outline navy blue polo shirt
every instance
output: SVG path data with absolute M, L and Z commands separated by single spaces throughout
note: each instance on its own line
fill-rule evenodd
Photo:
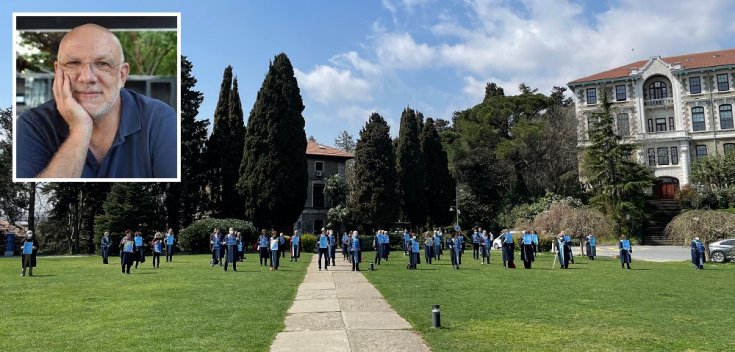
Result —
M 177 120 L 175 111 L 165 103 L 123 88 L 120 93 L 122 115 L 117 134 L 109 150 L 102 161 L 98 163 L 92 152 L 88 151 L 81 178 L 175 178 L 177 170 L 177 146 L 176 142 Z M 16 178 L 34 178 L 45 168 L 69 134 L 68 125 L 58 111 L 54 99 L 26 112 L 18 118 L 16 129 Z

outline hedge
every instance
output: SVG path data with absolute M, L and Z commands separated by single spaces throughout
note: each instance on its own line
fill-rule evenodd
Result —
M 180 231 L 177 241 L 179 250 L 194 253 L 205 253 L 209 252 L 209 238 L 214 228 L 219 228 L 222 234 L 226 235 L 231 226 L 236 231 L 242 232 L 242 239 L 244 244 L 254 243 L 257 239 L 257 231 L 252 222 L 238 219 L 221 219 L 209 218 L 196 221 L 186 228 Z

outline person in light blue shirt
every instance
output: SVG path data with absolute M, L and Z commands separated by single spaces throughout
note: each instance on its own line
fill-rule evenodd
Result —
M 161 101 L 144 96 L 124 87 L 130 68 L 124 57 L 119 40 L 108 29 L 92 24 L 86 24 L 73 29 L 62 38 L 54 65 L 55 77 L 52 88 L 54 99 L 27 111 L 18 118 L 16 125 L 16 176 L 20 178 L 177 178 L 177 116 L 173 108 Z
M 512 232 L 506 229 L 505 232 L 502 236 L 503 238 L 503 245 L 502 249 L 503 255 L 504 268 L 515 268 L 514 259 L 514 252 L 515 246 Z
M 432 264 L 432 260 L 434 256 L 433 252 L 434 248 L 434 240 L 433 236 L 426 236 L 424 243 L 425 245 L 424 250 L 425 258 L 425 262 L 428 264 Z
M 210 262 L 210 268 L 216 265 L 223 266 L 222 262 L 220 261 L 221 255 L 222 238 L 220 230 L 221 229 L 215 228 L 213 232 L 210 236 L 210 246 L 212 258 Z
M 480 230 L 482 229 L 475 229 L 473 232 L 472 237 L 473 255 L 473 259 L 478 260 L 480 255 L 479 251 L 480 247 Z
M 299 257 L 300 257 L 301 247 L 300 234 L 299 236 L 298 230 L 294 230 L 293 237 L 292 235 L 290 243 L 291 253 L 291 261 L 296 262 L 297 262 Z
M 331 260 L 331 264 L 332 266 L 336 266 L 336 258 L 335 260 L 336 254 L 337 242 L 336 237 L 333 230 L 331 228 L 328 233 L 329 233 L 328 238 L 329 236 L 329 260 Z
M 152 262 L 154 268 L 160 268 L 160 256 L 163 251 L 163 234 L 160 232 L 156 232 L 153 241 L 151 242 L 152 252 L 153 257 Z
M 286 240 L 284 234 L 281 232 L 278 237 L 279 243 L 280 258 L 284 258 L 285 256 L 286 244 Z
M 383 231 L 379 230 L 375 233 L 375 235 L 373 239 L 373 247 L 375 251 L 374 265 L 375 264 L 379 265 L 381 264 L 381 260 L 383 257 L 382 250 L 383 252 L 382 237 L 382 232 Z
M 533 230 L 532 235 L 533 245 L 534 255 L 538 255 L 539 238 L 536 230 Z
M 261 233 L 258 238 L 258 247 L 260 266 L 269 266 L 268 261 L 270 257 L 270 251 L 269 239 L 267 233 L 265 229 L 261 229 Z
M 271 236 L 269 244 L 270 245 L 271 261 L 271 265 L 269 270 L 273 271 L 274 270 L 278 270 L 280 262 L 280 253 L 279 249 L 280 241 L 275 230 L 273 230 Z
M 533 247 L 533 239 L 532 234 L 528 231 L 523 230 L 522 235 L 520 240 L 521 244 L 521 258 L 524 264 L 524 269 L 531 269 L 532 263 L 535 259 Z
M 596 237 L 591 233 L 589 233 L 585 238 L 584 245 L 585 243 L 585 250 L 589 259 L 591 260 L 595 260 L 596 254 Z
M 350 237 L 347 232 L 344 232 L 342 236 L 340 241 L 342 250 L 343 258 L 343 260 L 348 260 L 349 254 L 350 240 L 351 242 Z
M 358 231 L 353 231 L 350 243 L 350 248 L 352 267 L 352 271 L 360 271 L 359 265 L 361 260 L 361 242 L 358 236 Z
M 482 260 L 481 264 L 490 264 L 490 251 L 492 247 L 493 237 L 492 233 L 490 233 L 486 230 L 484 230 L 480 240 L 482 255 Z
M 407 256 L 411 250 L 410 245 L 410 235 L 407 229 L 405 229 L 402 237 L 403 241 L 403 243 L 404 255 Z
M 630 242 L 625 235 L 621 235 L 619 243 L 620 259 L 622 268 L 625 268 L 627 264 L 627 269 L 631 269 L 630 264 L 632 260 L 631 256 L 632 252 L 632 246 Z
M 389 260 L 390 248 L 390 238 L 387 230 L 383 230 L 382 233 L 382 246 L 383 252 L 382 250 L 383 259 L 387 261 Z
M 329 262 L 329 239 L 326 232 L 323 227 L 320 234 L 317 238 L 318 254 L 318 267 L 320 272 L 322 269 L 322 258 L 324 258 L 324 270 L 328 270 Z
M 136 250 L 134 260 L 135 264 L 135 268 L 137 270 L 139 263 L 145 263 L 145 246 L 141 231 L 136 231 L 134 239 Z
M 436 260 L 440 260 L 441 253 L 442 249 L 442 237 L 439 231 L 435 231 L 433 237 L 434 235 L 434 255 L 436 259 Z
M 237 253 L 236 255 L 237 247 L 237 239 L 235 229 L 230 226 L 228 234 L 225 237 L 222 242 L 226 251 L 224 269 L 225 273 L 228 269 L 228 266 L 231 262 L 233 271 L 236 272 L 237 270 L 236 266 L 237 264 Z
M 166 253 L 166 262 L 172 262 L 173 252 L 174 252 L 175 238 L 172 228 L 169 228 L 167 234 L 165 235 Z
M 412 269 L 413 270 L 417 269 L 417 265 L 419 264 L 420 248 L 420 243 L 415 234 L 414 234 L 411 239 L 411 252 L 409 264 L 408 269 Z

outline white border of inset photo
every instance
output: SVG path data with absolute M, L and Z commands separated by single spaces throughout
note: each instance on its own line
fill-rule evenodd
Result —
M 57 12 L 53 13 L 13 12 L 11 34 L 13 44 L 12 57 L 12 104 L 13 110 L 12 123 L 13 139 L 12 137 L 13 149 L 12 157 L 13 167 L 13 182 L 181 182 L 181 162 L 181 82 L 181 12 L 175 12 Z M 44 17 L 70 17 L 74 16 L 93 17 L 142 17 L 165 16 L 176 17 L 177 27 L 176 86 L 176 105 L 177 127 L 176 135 L 177 149 L 176 178 L 16 178 L 17 167 L 16 150 L 16 138 L 17 106 L 16 96 L 17 92 L 16 76 L 17 64 L 16 53 L 19 49 L 17 41 L 17 27 L 16 18 L 25 16 Z M 157 29 L 145 29 L 153 32 Z M 63 29 L 67 31 L 71 29 Z

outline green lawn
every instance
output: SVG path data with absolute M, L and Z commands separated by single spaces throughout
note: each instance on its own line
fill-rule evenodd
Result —
M 153 269 L 150 258 L 137 269 L 131 269 L 131 275 L 122 275 L 118 257 L 110 257 L 110 265 L 102 265 L 100 257 L 40 257 L 33 277 L 20 277 L 20 258 L 0 259 L 0 294 L 4 301 L 1 306 L 0 351 L 58 351 L 63 350 L 88 351 L 267 351 L 275 335 L 282 330 L 284 317 L 305 274 L 311 254 L 305 254 L 297 265 L 284 260 L 278 272 L 271 272 L 257 264 L 257 254 L 249 254 L 244 263 L 239 263 L 237 272 L 224 272 L 220 267 L 210 268 L 208 255 L 178 255 L 168 264 L 163 257 L 160 269 Z
M 542 254 L 531 270 L 524 270 L 516 252 L 516 270 L 503 269 L 499 251 L 493 251 L 492 265 L 482 265 L 473 260 L 471 249 L 464 253 L 462 270 L 452 270 L 448 255 L 435 265 L 420 264 L 417 271 L 406 270 L 407 257 L 399 253 L 373 272 L 365 272 L 366 277 L 380 290 L 390 304 L 420 332 L 434 351 L 548 350 L 597 351 L 605 350 L 634 351 L 649 350 L 664 351 L 699 350 L 716 351 L 735 350 L 735 264 L 707 264 L 705 271 L 698 271 L 688 262 L 657 263 L 632 261 L 633 270 L 621 270 L 618 260 L 601 258 L 592 262 L 576 256 L 576 264 L 570 264 L 570 270 L 551 270 L 553 255 Z M 431 304 L 441 304 L 443 329 L 431 329 Z

